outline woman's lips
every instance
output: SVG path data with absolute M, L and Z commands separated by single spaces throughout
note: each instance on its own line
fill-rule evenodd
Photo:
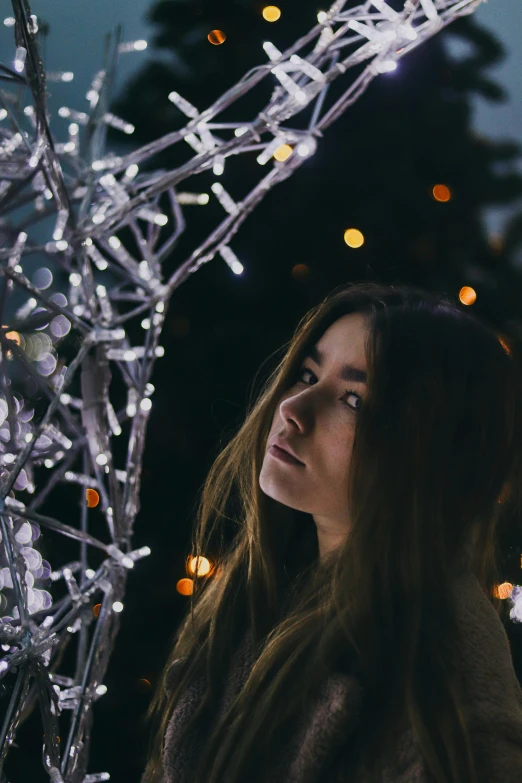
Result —
M 293 457 L 287 452 L 275 445 L 272 445 L 268 451 L 276 458 L 286 463 L 296 465 L 303 466 L 303 463 L 300 462 Z

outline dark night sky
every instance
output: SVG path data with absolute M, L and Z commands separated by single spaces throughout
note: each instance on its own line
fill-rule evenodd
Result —
M 149 39 L 153 30 L 145 21 L 146 12 L 153 4 L 153 0 L 48 0 L 30 0 L 32 12 L 51 25 L 46 62 L 47 70 L 74 70 L 75 80 L 67 85 L 52 85 L 50 112 L 55 115 L 57 106 L 65 104 L 80 110 L 86 109 L 85 94 L 94 72 L 102 67 L 104 36 L 115 29 L 118 24 L 123 24 L 124 40 Z M 477 131 L 493 138 L 522 140 L 522 51 L 519 45 L 519 32 L 522 27 L 522 3 L 518 0 L 489 0 L 478 7 L 475 18 L 494 33 L 506 48 L 506 57 L 499 67 L 490 69 L 491 76 L 505 88 L 509 96 L 507 103 L 496 104 L 480 99 L 474 101 L 474 123 Z M 122 56 L 117 89 L 150 58 L 158 59 L 157 53 L 150 49 Z M 520 204 L 505 210 L 488 210 L 486 217 L 488 228 L 494 232 L 501 231 L 505 218 L 513 209 L 520 210 Z M 12 30 L 0 25 L 0 47 L 1 59 L 8 60 L 12 46 Z M 277 23 L 267 23 L 267 39 L 278 45 Z M 57 116 L 52 126 L 57 136 L 66 131 L 66 121 Z M 304 14 L 302 24 L 303 33 L 316 23 L 315 17 Z M 329 4 L 323 0 L 317 0 L 317 10 L 327 9 Z M 260 43 L 259 61 L 266 59 Z M 77 33 L 81 29 L 81 43 L 79 47 Z M 459 57 L 458 47 L 454 47 L 455 56 Z M 284 14 L 284 0 L 279 3 Z M 223 91 L 231 85 L 223 84 Z M 10 3 L 5 3 L 4 8 L 10 8 Z M 519 164 L 522 171 L 522 159 Z

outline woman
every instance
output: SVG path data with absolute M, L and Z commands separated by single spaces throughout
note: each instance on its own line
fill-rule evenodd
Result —
M 504 339 L 447 298 L 408 286 L 365 283 L 340 287 L 304 316 L 239 431 L 215 459 L 203 489 L 191 553 L 208 557 L 216 566 L 212 575 L 195 580 L 191 611 L 181 626 L 149 713 L 160 718 L 142 783 L 275 783 L 341 783 L 520 783 L 522 779 L 522 691 L 515 676 L 499 598 L 498 532 L 521 523 L 522 385 L 520 369 Z

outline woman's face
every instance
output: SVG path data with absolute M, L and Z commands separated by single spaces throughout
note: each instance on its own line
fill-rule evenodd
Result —
M 366 372 L 365 343 L 367 336 L 366 315 L 354 313 L 340 318 L 325 331 L 308 358 L 303 361 L 303 369 L 295 383 L 282 397 L 275 411 L 259 478 L 260 489 L 267 495 L 288 506 L 312 515 L 317 528 L 320 558 L 341 544 L 348 530 L 347 486 L 357 413 L 366 393 Z M 275 438 L 279 438 L 303 464 L 283 462 L 272 447 Z

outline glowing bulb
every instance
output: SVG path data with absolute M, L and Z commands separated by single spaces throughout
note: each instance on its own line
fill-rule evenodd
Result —
M 145 398 L 141 400 L 140 404 L 140 408 L 143 410 L 150 410 L 152 406 L 152 402 L 149 398 Z
M 131 179 L 135 177 L 137 174 L 139 170 L 139 168 L 137 164 L 132 164 L 126 169 L 125 174 L 126 179 Z
M 323 23 L 327 21 L 328 15 L 327 13 L 323 11 L 319 11 L 317 14 L 317 18 L 318 22 L 322 24 Z
M 112 606 L 113 611 L 120 613 L 123 609 L 123 605 L 121 602 L 117 601 L 118 602 L 114 602 Z
M 98 454 L 96 458 L 96 462 L 97 464 L 102 466 L 107 464 L 108 460 L 107 456 L 105 454 L 101 453 L 99 454 Z
M 276 160 L 281 162 L 287 160 L 293 152 L 293 148 L 287 144 L 280 145 L 274 152 L 273 156 Z

